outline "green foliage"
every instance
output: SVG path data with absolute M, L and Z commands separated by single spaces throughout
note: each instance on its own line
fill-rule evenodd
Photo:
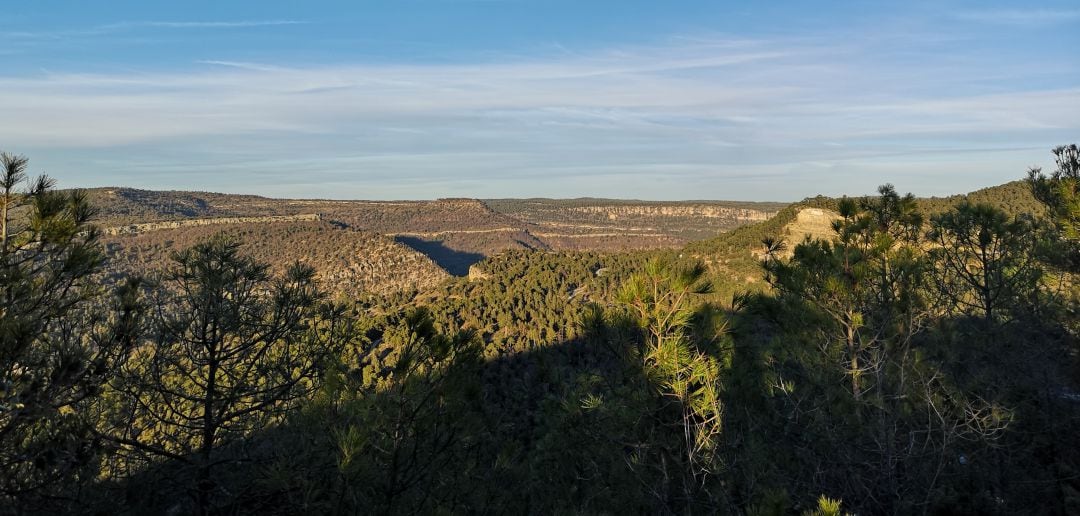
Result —
M 484 357 L 491 359 L 563 343 L 579 336 L 578 319 L 590 302 L 607 302 L 612 300 L 621 282 L 655 253 L 582 253 L 534 251 L 509 251 L 476 264 L 473 269 L 479 273 L 470 280 L 460 279 L 444 284 L 441 288 L 419 295 L 414 302 L 430 309 L 441 332 L 453 332 L 459 329 L 475 330 L 484 344 Z M 385 299 L 373 298 L 371 302 L 376 310 L 385 303 Z
M 974 205 L 964 202 L 952 211 L 933 217 L 928 236 L 934 246 L 930 254 L 936 265 L 933 269 L 939 292 L 948 297 L 949 305 L 968 315 L 978 312 L 987 320 L 993 320 L 995 315 L 1010 308 L 1015 310 L 1025 305 L 1037 291 L 1041 272 L 1034 254 L 1039 238 L 1035 222 L 1027 217 L 1008 218 L 1004 212 L 985 204 Z
M 777 340 L 754 336 L 759 357 L 744 356 L 746 374 L 763 374 L 765 383 L 744 384 L 746 388 L 772 391 L 753 402 L 768 405 L 801 422 L 806 453 L 779 459 L 793 471 L 823 467 L 818 453 L 829 453 L 829 467 L 845 474 L 805 485 L 791 478 L 780 481 L 785 490 L 798 493 L 831 490 L 873 512 L 905 512 L 937 490 L 942 467 L 970 442 L 988 445 L 999 441 L 1013 420 L 1011 411 L 999 401 L 959 387 L 947 371 L 951 362 L 934 347 L 940 323 L 953 314 L 963 314 L 968 305 L 955 304 L 981 285 L 991 284 L 991 303 L 1001 302 L 999 284 L 1006 281 L 1010 292 L 1020 292 L 1022 280 L 1030 293 L 1038 276 L 1021 236 L 1007 233 L 1025 226 L 1009 224 L 1004 215 L 993 209 L 963 204 L 934 219 L 930 233 L 939 242 L 937 247 L 924 239 L 924 223 L 913 196 L 901 196 L 887 184 L 877 198 L 840 200 L 835 241 L 807 241 L 797 245 L 790 261 L 770 252 L 764 262 L 766 276 L 779 295 L 777 300 L 758 299 L 747 315 L 764 310 Z M 946 267 L 961 268 L 973 278 L 972 285 L 930 281 L 932 276 L 947 272 Z M 766 417 L 749 416 L 735 424 L 734 428 L 779 424 Z M 764 464 L 750 474 L 781 480 L 789 474 Z M 769 446 L 742 434 L 755 448 Z M 845 378 L 846 392 L 836 388 L 838 378 Z M 934 261 L 944 244 L 950 247 L 946 254 Z M 818 507 L 827 514 L 833 507 Z M 781 425 L 774 431 L 786 435 Z
M 879 198 L 857 201 L 845 198 L 837 205 L 841 218 L 834 225 L 837 235 L 835 243 L 809 240 L 797 246 L 790 264 L 770 254 L 764 263 L 767 279 L 782 295 L 791 295 L 810 303 L 832 320 L 832 329 L 825 331 L 830 340 L 840 344 L 847 364 L 851 392 L 857 400 L 865 388 L 864 373 L 875 372 L 890 358 L 883 356 L 899 345 L 906 354 L 906 342 L 917 332 L 925 305 L 921 289 L 926 265 L 919 248 L 922 219 L 916 210 L 914 196 L 899 196 L 890 184 L 881 188 Z
M 1050 214 L 1068 239 L 1075 240 L 1080 238 L 1080 148 L 1075 144 L 1054 148 L 1057 168 L 1048 176 L 1042 173 L 1040 169 L 1035 168 L 1030 171 L 1028 181 L 1036 198 L 1045 204 L 1050 211 Z
M 1053 222 L 1059 230 L 1064 241 L 1065 251 L 1059 264 L 1074 273 L 1080 271 L 1080 148 L 1075 144 L 1054 148 L 1056 159 L 1056 169 L 1048 176 L 1042 173 L 1040 169 L 1034 168 L 1029 171 L 1028 182 L 1035 197 L 1046 206 Z
M 631 276 L 619 293 L 618 301 L 636 316 L 647 337 L 640 352 L 647 373 L 663 394 L 672 398 L 683 407 L 682 422 L 687 439 L 685 452 L 687 461 L 707 472 L 715 470 L 715 451 L 722 424 L 720 365 L 717 358 L 702 349 L 712 350 L 721 334 L 713 333 L 693 335 L 695 329 L 715 330 L 694 325 L 707 318 L 708 307 L 698 305 L 694 296 L 710 293 L 712 288 L 705 279 L 706 271 L 702 264 L 679 266 L 663 259 L 653 259 L 648 262 L 641 273 Z
M 341 381 L 330 384 L 313 407 L 337 448 L 337 477 L 332 485 L 338 492 L 327 499 L 309 501 L 331 512 L 371 511 L 385 513 L 425 511 L 446 502 L 443 496 L 452 496 L 454 479 L 466 451 L 475 413 L 472 388 L 480 349 L 474 334 L 465 331 L 449 337 L 438 333 L 427 310 L 416 309 L 394 318 L 383 331 L 381 339 L 346 361 L 346 373 Z
M 817 500 L 817 507 L 812 510 L 803 511 L 803 516 L 850 516 L 850 513 L 842 513 L 842 505 L 841 501 L 828 498 L 823 495 Z
M 0 158 L 0 330 L 0 505 L 10 505 L 16 498 L 27 504 L 30 496 L 41 494 L 88 468 L 100 450 L 92 431 L 94 422 L 85 411 L 132 345 L 132 329 L 140 318 L 132 284 L 119 288 L 114 303 L 100 298 L 103 292 L 91 278 L 103 262 L 96 240 L 98 235 L 89 222 L 94 212 L 82 192 L 55 192 L 52 180 L 43 176 L 28 182 L 25 157 L 1 153 Z M 27 191 L 17 190 L 29 182 Z
M 665 458 L 672 461 L 672 477 L 680 479 L 681 503 L 669 495 L 665 503 L 669 509 L 691 502 L 703 494 L 701 488 L 708 476 L 718 473 L 721 466 L 719 449 L 723 426 L 723 350 L 719 347 L 724 336 L 724 325 L 711 307 L 702 303 L 697 297 L 712 292 L 712 286 L 706 279 L 706 268 L 700 263 L 683 264 L 663 259 L 652 259 L 623 285 L 617 298 L 619 304 L 635 318 L 645 337 L 635 353 L 643 362 L 645 375 L 664 400 L 659 405 L 660 410 L 667 411 L 670 403 L 675 403 L 677 416 L 674 421 L 665 421 L 663 414 L 657 418 L 674 434 L 682 436 L 679 448 L 665 450 Z
M 239 243 L 224 238 L 216 238 L 175 254 L 173 264 L 154 293 L 149 341 L 137 349 L 114 385 L 122 398 L 112 419 L 111 438 L 129 452 L 129 458 L 169 458 L 194 468 L 195 509 L 204 514 L 212 509 L 218 489 L 213 474 L 222 442 L 250 437 L 250 433 L 281 420 L 281 415 L 317 386 L 321 367 L 334 350 L 334 341 L 322 337 L 334 335 L 335 309 L 316 310 L 322 295 L 313 281 L 314 270 L 297 263 L 282 276 L 272 280 L 266 265 L 239 254 Z
M 1029 184 L 1025 181 L 1012 181 L 1001 185 L 986 188 L 963 194 L 939 198 L 935 197 L 918 199 L 919 209 L 929 218 L 951 211 L 957 206 L 964 203 L 976 205 L 990 205 L 1006 213 L 1009 218 L 1023 216 L 1042 217 L 1047 214 L 1046 208 L 1033 194 Z

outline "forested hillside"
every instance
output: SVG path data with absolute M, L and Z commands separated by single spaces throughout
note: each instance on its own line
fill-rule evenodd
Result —
M 977 190 L 969 193 L 942 198 L 924 198 L 919 200 L 920 209 L 930 216 L 946 212 L 965 200 L 972 203 L 983 203 L 992 205 L 1011 215 L 1029 214 L 1038 215 L 1046 215 L 1046 208 L 1032 193 L 1030 185 L 1024 181 L 1014 181 L 1001 185 Z
M 396 292 L 430 289 L 450 276 L 426 256 L 383 235 L 340 227 L 324 221 L 288 222 L 250 222 L 153 230 L 134 234 L 105 235 L 101 240 L 107 255 L 109 273 L 115 277 L 151 274 L 169 262 L 171 255 L 218 235 L 224 235 L 242 243 L 241 252 L 263 263 L 270 264 L 272 273 L 281 273 L 298 261 L 313 267 L 323 288 L 334 295 L 354 298 L 363 293 L 388 294 Z
M 826 238 L 832 233 L 831 222 L 838 218 L 839 199 L 817 196 L 786 206 L 766 221 L 742 226 L 713 238 L 691 242 L 685 248 L 685 252 L 702 260 L 723 277 L 743 288 L 757 290 L 766 287 L 759 273 L 759 265 L 763 255 L 762 240 L 768 238 L 783 240 L 787 245 L 781 252 L 789 257 L 795 246 L 807 237 Z M 926 218 L 946 213 L 965 202 L 994 206 L 1010 217 L 1030 215 L 1034 217 L 1045 215 L 1046 209 L 1032 193 L 1031 187 L 1024 181 L 1014 181 L 1007 184 L 943 198 L 918 198 L 915 202 Z
M 533 226 L 472 200 L 387 204 L 373 211 L 348 201 L 339 209 L 226 207 L 199 193 L 146 214 L 140 200 L 121 202 L 138 220 L 318 214 L 321 219 L 210 224 L 109 235 L 93 228 L 100 221 L 129 226 L 133 215 L 95 215 L 95 193 L 56 190 L 49 180 L 32 181 L 25 158 L 2 155 L 0 298 L 0 514 L 730 514 L 734 515 L 941 514 L 1074 514 L 1080 511 L 1080 316 L 1080 148 L 1055 148 L 1056 170 L 963 197 L 919 200 L 888 185 L 864 198 L 807 198 L 762 221 L 677 249 L 614 252 L 554 250 L 525 239 Z M 447 253 L 476 252 L 458 278 L 388 235 L 436 244 L 467 235 L 502 235 L 503 230 L 523 239 L 496 253 L 500 240 L 471 240 Z M 546 206 L 547 223 L 581 223 L 580 214 L 557 221 Z M 676 217 L 694 218 L 703 209 L 695 203 Z

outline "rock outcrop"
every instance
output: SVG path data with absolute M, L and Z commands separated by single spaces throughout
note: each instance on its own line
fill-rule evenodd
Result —
M 196 219 L 188 219 L 137 224 L 105 228 L 101 231 L 105 235 L 112 236 L 128 234 L 136 234 L 160 230 L 213 225 L 279 222 L 307 222 L 323 220 L 319 214 L 303 214 L 299 215 L 245 217 L 227 217 Z
M 585 206 L 570 208 L 570 210 L 581 213 L 594 214 L 600 214 L 611 220 L 616 220 L 627 217 L 689 217 L 727 219 L 750 222 L 766 220 L 772 214 L 764 211 L 741 208 L 734 208 L 700 205 L 623 205 L 621 206 Z

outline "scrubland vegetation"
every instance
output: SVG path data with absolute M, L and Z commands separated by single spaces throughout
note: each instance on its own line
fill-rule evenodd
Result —
M 102 237 L 94 221 L 129 225 L 162 200 L 150 194 L 94 205 L 109 193 L 58 192 L 49 179 L 31 180 L 25 158 L 3 154 L 0 205 L 0 513 L 23 514 L 523 514 L 1074 514 L 1080 511 L 1080 363 L 1077 356 L 1080 333 L 1080 150 L 1057 147 L 1056 170 L 965 197 L 918 200 L 887 185 L 866 199 L 811 198 L 779 210 L 770 219 L 676 249 L 624 252 L 555 252 L 527 244 L 506 252 L 484 251 L 468 277 L 452 277 L 387 237 L 358 230 L 398 233 L 388 216 L 411 220 L 410 233 L 434 233 L 452 203 L 464 204 L 485 222 L 459 221 L 463 229 L 519 228 L 521 221 L 472 201 L 445 200 L 432 217 L 408 214 L 408 202 L 360 220 L 347 206 L 318 222 L 192 228 L 118 237 Z M 162 218 L 310 213 L 309 206 L 224 211 L 191 196 L 164 204 Z M 792 224 L 803 209 L 826 210 L 834 219 L 829 238 L 804 238 Z M 350 256 L 374 252 L 393 257 L 349 273 Z

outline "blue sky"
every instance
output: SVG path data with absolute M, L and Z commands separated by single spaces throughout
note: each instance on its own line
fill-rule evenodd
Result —
M 1049 166 L 1054 145 L 1080 141 L 1080 4 L 1074 2 L 762 2 L 595 0 L 400 0 L 341 2 L 78 2 L 0 0 L 0 149 L 30 156 L 34 170 L 48 172 L 66 186 L 125 186 L 326 198 L 547 197 L 595 196 L 652 199 L 792 200 L 817 194 L 864 194 L 886 181 L 921 195 L 952 194 L 1017 179 L 1032 165 Z

